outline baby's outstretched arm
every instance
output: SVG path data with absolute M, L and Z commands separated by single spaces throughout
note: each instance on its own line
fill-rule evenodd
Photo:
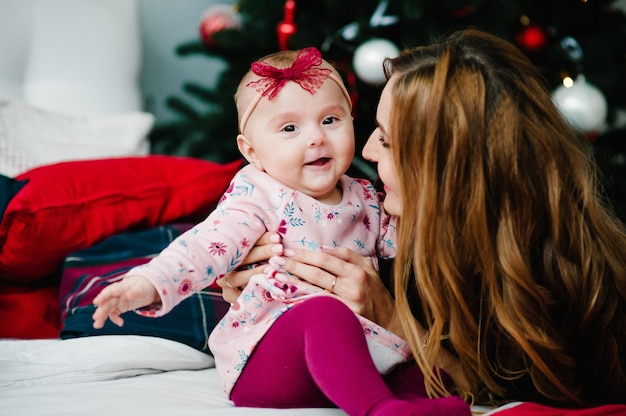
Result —
M 106 287 L 94 298 L 93 302 L 97 307 L 92 317 L 94 321 L 93 327 L 99 329 L 103 327 L 107 318 L 111 319 L 112 322 L 121 327 L 124 322 L 120 315 L 125 312 L 147 306 L 159 302 L 160 298 L 153 284 L 147 279 L 141 276 L 134 275 L 132 276 L 127 276 L 122 280 Z

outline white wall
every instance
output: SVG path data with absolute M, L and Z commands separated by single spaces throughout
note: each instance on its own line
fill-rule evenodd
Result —
M 177 56 L 175 52 L 176 47 L 183 43 L 198 39 L 198 28 L 202 16 L 207 9 L 218 4 L 235 4 L 235 0 L 139 0 L 142 40 L 142 66 L 140 82 L 144 100 L 144 109 L 156 115 L 157 123 L 176 119 L 177 115 L 165 106 L 166 97 L 174 95 L 183 98 L 190 98 L 182 90 L 183 83 L 193 81 L 209 86 L 216 82 L 217 76 L 226 66 L 221 60 L 203 55 L 195 55 L 184 57 Z

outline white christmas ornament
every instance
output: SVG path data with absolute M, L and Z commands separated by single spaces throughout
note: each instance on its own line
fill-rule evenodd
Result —
M 356 75 L 364 82 L 374 85 L 382 83 L 386 81 L 383 70 L 382 63 L 385 58 L 391 58 L 395 57 L 399 54 L 399 50 L 396 45 L 388 40 L 380 38 L 376 38 L 367 41 L 360 45 L 356 50 L 353 59 L 353 65 Z
M 597 88 L 591 84 L 587 83 L 583 75 L 579 75 L 573 84 L 569 87 L 561 86 L 555 89 L 552 95 L 555 102 L 568 121 L 585 133 L 600 132 L 604 126 L 607 114 L 608 106 L 607 102 L 602 92 Z

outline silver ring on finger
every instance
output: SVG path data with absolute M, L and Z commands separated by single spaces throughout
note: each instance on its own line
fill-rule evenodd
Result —
M 337 277 L 335 276 L 331 285 L 329 289 L 323 289 L 328 293 L 334 294 L 335 293 L 334 291 L 337 280 Z
M 227 274 L 225 277 L 226 286 L 229 288 L 233 288 L 233 286 L 230 280 L 230 274 Z

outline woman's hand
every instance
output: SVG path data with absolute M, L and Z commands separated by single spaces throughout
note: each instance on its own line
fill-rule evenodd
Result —
M 249 280 L 252 276 L 263 272 L 267 265 L 263 264 L 247 270 L 235 270 L 223 278 L 217 280 L 217 284 L 222 288 L 222 293 L 223 299 L 230 303 L 234 303 L 241 293 L 242 289 L 246 286 Z M 274 232 L 266 232 L 258 240 L 241 265 L 243 266 L 268 261 L 272 256 L 283 255 L 283 248 L 280 236 Z
M 332 248 L 322 247 L 322 252 L 316 252 L 305 250 L 286 250 L 282 257 L 275 256 L 269 261 L 274 265 L 291 274 L 294 282 L 299 278 L 311 284 L 330 291 L 347 305 L 354 312 L 402 336 L 394 318 L 394 301 L 379 276 L 370 259 L 362 256 L 347 248 L 341 247 Z M 304 284 L 299 280 L 297 284 Z
M 279 235 L 274 232 L 267 232 L 257 242 L 242 264 L 247 265 L 270 260 L 275 267 L 293 275 L 284 277 L 299 285 L 310 284 L 328 290 L 332 289 L 332 293 L 356 313 L 373 321 L 402 337 L 399 324 L 394 317 L 394 302 L 369 258 L 364 257 L 346 248 L 339 247 L 335 248 L 322 247 L 322 252 L 284 249 Z M 268 265 L 264 264 L 251 269 L 234 271 L 217 282 L 222 289 L 222 296 L 229 303 L 235 302 L 253 274 L 264 273 Z

